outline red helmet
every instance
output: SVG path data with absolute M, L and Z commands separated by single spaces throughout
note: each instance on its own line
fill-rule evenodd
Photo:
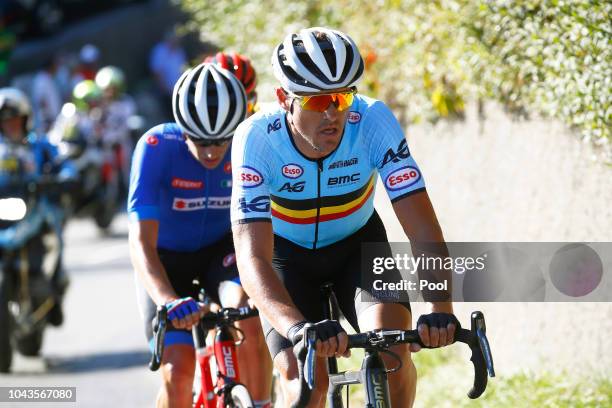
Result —
M 240 80 L 244 87 L 248 98 L 255 92 L 256 82 L 256 73 L 249 59 L 237 53 L 233 52 L 228 53 L 222 52 L 218 52 L 216 55 L 207 57 L 204 62 L 214 63 L 225 69 L 229 70 L 231 72 Z

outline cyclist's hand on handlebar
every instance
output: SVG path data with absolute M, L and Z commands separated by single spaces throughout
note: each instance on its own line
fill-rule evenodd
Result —
M 316 354 L 321 357 L 337 357 L 342 356 L 346 357 L 350 356 L 350 351 L 348 348 L 348 336 L 337 320 L 324 320 L 317 323 L 313 323 L 301 322 L 291 327 L 288 332 L 287 337 L 294 345 L 301 341 L 303 338 L 306 328 L 314 328 L 317 334 L 316 349 Z
M 461 325 L 453 313 L 431 313 L 429 314 L 420 316 L 417 322 L 417 329 L 422 342 L 426 347 L 441 347 L 452 344 L 454 341 L 455 332 Z M 415 342 L 410 345 L 410 351 L 416 352 L 420 350 L 421 346 Z
M 179 298 L 169 302 L 166 305 L 168 313 L 168 319 L 176 329 L 191 329 L 191 327 L 198 323 L 199 319 L 209 310 L 208 306 L 202 303 L 197 302 L 191 297 L 187 297 L 183 298 Z

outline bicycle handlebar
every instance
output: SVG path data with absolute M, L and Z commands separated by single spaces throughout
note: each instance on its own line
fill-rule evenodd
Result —
M 495 377 L 492 355 L 486 335 L 486 327 L 483 313 L 475 310 L 471 315 L 471 330 L 460 328 L 455 332 L 454 341 L 467 344 L 471 350 L 471 359 L 474 369 L 474 380 L 472 389 L 468 393 L 468 397 L 475 400 L 485 391 L 487 384 L 487 372 L 490 377 Z M 394 345 L 412 343 L 418 343 L 424 348 L 438 348 L 423 345 L 417 330 L 376 330 L 348 336 L 348 348 L 361 348 L 377 350 L 385 350 Z M 313 329 L 307 328 L 302 342 L 294 350 L 298 359 L 299 372 L 301 380 L 300 393 L 298 399 L 299 403 L 308 402 L 310 391 L 314 386 L 316 333 Z M 301 406 L 296 402 L 293 407 Z
M 157 309 L 156 317 L 152 321 L 154 341 L 154 347 L 149 366 L 150 371 L 155 371 L 159 369 L 163 355 L 164 347 L 164 340 L 167 327 L 167 309 L 165 305 L 160 305 Z M 235 322 L 259 315 L 257 308 L 243 307 L 240 308 L 223 308 L 217 312 L 209 312 L 200 318 L 200 321 L 206 325 L 229 325 Z

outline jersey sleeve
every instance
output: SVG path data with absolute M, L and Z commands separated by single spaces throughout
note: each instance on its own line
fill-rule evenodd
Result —
M 372 165 L 377 168 L 389 197 L 393 202 L 417 192 L 425 190 L 425 183 L 422 173 L 410 152 L 406 139 L 399 123 L 388 107 L 380 101 L 376 101 L 368 110 L 363 123 L 365 135 L 369 143 L 370 160 Z
M 248 121 L 242 123 L 236 131 L 232 145 L 232 185 L 231 218 L 232 224 L 242 224 L 257 221 L 271 221 L 270 196 L 271 171 L 269 161 L 271 157 L 271 148 L 265 140 L 265 136 L 261 130 Z
M 150 131 L 142 136 L 137 144 L 133 156 L 130 177 L 130 182 L 127 211 L 130 221 L 151 220 L 159 220 L 160 196 L 160 190 L 162 183 L 164 171 L 167 166 L 162 144 L 163 138 L 154 132 Z

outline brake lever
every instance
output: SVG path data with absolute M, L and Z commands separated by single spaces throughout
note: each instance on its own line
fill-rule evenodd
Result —
M 304 336 L 304 340 L 306 345 L 307 352 L 304 371 L 304 375 L 306 379 L 309 389 L 313 389 L 315 385 L 316 359 L 316 331 L 310 328 L 306 328 Z

